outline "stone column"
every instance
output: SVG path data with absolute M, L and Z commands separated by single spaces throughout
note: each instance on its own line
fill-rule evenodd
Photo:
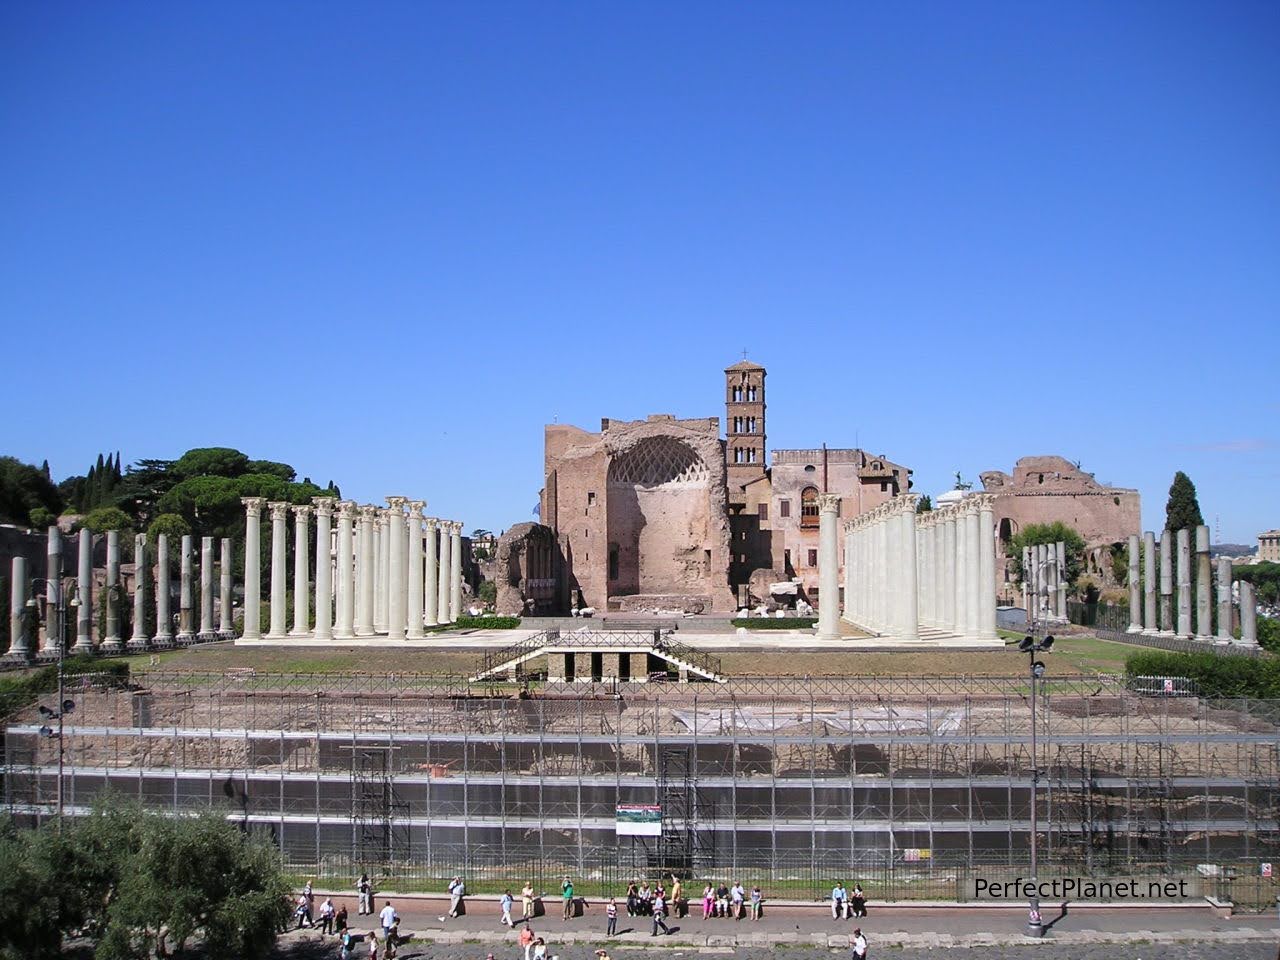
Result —
M 1218 577 L 1217 588 L 1217 605 L 1218 617 L 1217 638 L 1222 641 L 1230 642 L 1233 638 L 1232 595 L 1231 587 L 1233 574 L 1231 558 L 1225 557 L 1218 557 L 1217 570 Z
M 272 556 L 270 574 L 270 615 L 269 636 L 278 639 L 287 636 L 287 516 L 290 505 L 286 502 L 272 502 L 267 505 L 271 511 L 272 525 Z
M 1144 602 L 1144 614 L 1143 618 L 1144 632 L 1151 633 L 1158 632 L 1156 597 L 1157 583 L 1157 560 L 1154 533 L 1148 530 L 1143 536 Z
M 233 618 L 233 590 L 232 586 L 233 568 L 232 538 L 222 538 L 220 545 L 220 560 L 219 569 L 220 579 L 219 602 L 219 634 L 224 638 L 232 636 L 234 631 Z
M 156 626 L 153 641 L 153 646 L 160 649 L 166 649 L 174 646 L 172 625 L 171 602 L 170 564 L 167 535 L 158 533 L 156 546 L 155 591 Z
M 119 532 L 111 529 L 107 534 L 107 560 L 105 589 L 106 617 L 106 635 L 99 646 L 102 653 L 115 653 L 124 649 L 120 633 L 120 603 L 122 598 L 120 588 L 120 563 Z
M 214 620 L 214 594 L 213 589 L 214 575 L 214 542 L 212 537 L 202 537 L 201 542 L 200 577 L 200 615 L 199 636 L 200 640 L 210 640 L 215 637 Z
M 955 517 L 954 508 L 948 506 L 943 509 L 940 516 L 942 537 L 941 550 L 943 557 L 943 574 L 940 596 L 944 629 L 951 633 L 957 633 L 955 615 L 955 589 L 956 567 Z
M 901 628 L 898 634 L 905 641 L 919 640 L 919 606 L 917 568 L 916 506 L 919 499 L 918 495 L 908 494 L 898 498 L 898 522 L 901 531 L 902 559 L 902 576 L 899 584 L 901 593 L 899 606 L 901 623 Z
M 1241 579 L 1239 587 L 1241 629 L 1241 635 L 1240 644 L 1248 646 L 1257 646 L 1256 615 L 1256 604 L 1253 583 Z
M 135 565 L 133 611 L 133 626 L 132 635 L 127 645 L 131 651 L 142 651 L 148 649 L 149 641 L 145 619 L 145 587 L 148 575 L 146 560 L 146 536 L 138 533 L 135 537 Z
M 404 506 L 406 498 L 398 496 L 386 497 L 389 506 L 386 515 L 387 519 L 386 540 L 388 581 L 387 602 L 387 633 L 390 640 L 404 640 L 406 636 L 405 575 L 401 545 L 406 539 L 404 519 Z
M 1165 529 L 1161 534 L 1159 554 L 1160 566 L 1160 634 L 1173 636 L 1173 536 L 1172 531 Z
M 30 660 L 31 652 L 24 626 L 24 615 L 26 611 L 28 580 L 27 562 L 25 557 L 15 555 L 11 560 L 11 592 L 9 618 L 10 643 L 7 656 L 10 660 Z
M 450 533 L 450 613 L 452 622 L 457 622 L 462 615 L 462 595 L 461 591 L 462 581 L 462 567 L 461 538 L 462 522 L 453 520 Z
M 93 654 L 92 629 L 93 606 L 92 557 L 92 532 L 87 528 L 82 528 L 79 533 L 78 554 L 77 599 L 77 639 L 71 651 L 76 654 Z
M 244 566 L 245 572 L 242 639 L 261 639 L 260 618 L 260 521 L 262 509 L 266 502 L 265 498 L 257 497 L 241 498 L 246 510 L 245 558 Z
M 193 577 L 194 573 L 193 558 L 193 540 L 191 535 L 183 535 L 180 544 L 180 594 L 178 642 L 186 646 L 195 641 L 194 626 Z
M 978 637 L 980 630 L 981 557 L 979 513 L 976 494 L 967 498 L 966 520 L 967 572 L 966 611 L 966 634 L 972 637 Z
M 836 533 L 840 497 L 825 492 L 818 497 L 820 527 L 819 532 L 819 603 L 817 640 L 839 640 L 838 611 L 838 549 Z
M 355 635 L 361 637 L 374 635 L 375 575 L 375 547 L 374 536 L 377 507 L 370 505 L 363 505 L 358 508 L 359 516 L 359 536 L 358 547 L 359 551 L 357 584 L 359 588 L 355 621 Z
M 349 639 L 355 635 L 355 600 L 356 592 L 355 561 L 353 551 L 353 522 L 356 506 L 352 500 L 337 501 L 338 522 L 336 576 L 336 621 L 333 634 L 336 639 Z
M 424 622 L 426 626 L 432 626 L 441 622 L 438 600 L 438 529 L 440 522 L 437 518 L 424 517 L 425 533 L 425 548 L 423 578 L 424 582 Z
M 1029 624 L 1033 614 L 1032 601 L 1034 594 L 1032 583 L 1031 556 L 1031 549 L 1024 545 L 1021 558 L 1022 578 L 1022 589 L 1024 609 L 1026 613 Z
M 375 547 L 377 552 L 375 563 L 374 630 L 379 634 L 387 632 L 388 606 L 389 572 L 390 559 L 389 516 L 385 509 L 379 509 L 375 516 Z
M 968 567 L 969 555 L 968 537 L 969 531 L 965 506 L 956 505 L 956 583 L 954 592 L 955 598 L 955 631 L 961 635 L 966 635 L 969 622 L 968 604 L 969 594 L 969 571 Z
M 1064 622 L 1068 622 L 1067 605 L 1067 593 L 1066 554 L 1064 541 L 1058 541 L 1055 545 L 1056 558 L 1054 566 L 1055 574 L 1056 604 L 1059 618 Z
M 327 641 L 333 638 L 333 616 L 334 610 L 332 593 L 333 561 L 331 553 L 332 521 L 336 501 L 334 497 L 323 496 L 313 498 L 317 527 L 317 539 L 315 575 L 315 618 L 314 639 Z
M 980 585 L 978 597 L 978 639 L 986 641 L 998 640 L 996 629 L 996 545 L 994 515 L 994 495 L 981 494 L 976 497 L 978 505 L 979 560 Z
M 1207 525 L 1199 525 L 1195 528 L 1196 574 L 1196 637 L 1208 640 L 1213 636 L 1212 621 L 1212 572 L 1210 556 L 1210 533 Z
M 406 573 L 407 585 L 407 606 L 406 610 L 408 639 L 420 639 L 425 636 L 423 610 L 424 581 L 423 576 L 423 535 L 422 531 L 424 500 L 408 500 L 407 544 L 408 556 Z
M 1191 563 L 1190 530 L 1186 528 L 1177 530 L 1177 582 L 1178 586 L 1177 603 L 1177 634 L 1181 637 L 1190 637 L 1192 633 L 1191 590 Z
M 45 641 L 42 651 L 55 658 L 64 645 L 65 627 L 59 615 L 59 600 L 62 589 L 62 560 L 61 531 L 55 524 L 47 528 L 47 556 L 46 579 L 45 620 Z
M 297 505 L 292 507 L 295 535 L 294 539 L 293 612 L 293 627 L 290 635 L 294 637 L 305 637 L 310 635 L 310 566 L 309 549 L 310 517 L 314 508 L 309 505 Z M 317 554 L 318 558 L 320 554 L 319 548 Z
M 441 521 L 439 525 L 440 530 L 437 581 L 438 621 L 443 624 L 453 623 L 450 613 L 450 599 L 451 591 L 449 579 L 449 574 L 451 565 L 450 556 L 450 538 L 449 533 L 450 521 Z
M 1133 633 L 1141 633 L 1143 628 L 1142 621 L 1142 597 L 1140 571 L 1140 540 L 1137 534 L 1131 534 L 1128 539 L 1128 577 L 1129 599 L 1129 624 L 1126 632 Z

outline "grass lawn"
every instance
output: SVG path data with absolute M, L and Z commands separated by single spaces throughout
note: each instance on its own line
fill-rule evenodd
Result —
M 188 648 L 131 659 L 135 668 L 158 667 L 168 669 L 221 672 L 233 668 L 252 668 L 261 672 L 308 673 L 413 673 L 465 675 L 474 671 L 482 658 L 479 652 L 448 653 L 430 650 L 363 648 L 329 648 L 309 651 L 285 648 L 235 647 L 228 644 Z M 942 675 L 1009 676 L 1024 673 L 1027 664 L 1011 640 L 1004 651 L 941 650 L 925 652 L 829 652 L 757 651 L 720 654 L 725 675 L 816 676 L 873 676 Z M 1044 657 L 1049 675 L 1101 672 L 1123 673 L 1124 659 L 1138 648 L 1090 637 L 1064 637 L 1056 644 L 1052 653 Z

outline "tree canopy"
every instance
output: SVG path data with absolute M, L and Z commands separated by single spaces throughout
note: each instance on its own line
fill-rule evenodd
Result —
M 1170 487 L 1166 510 L 1166 520 L 1165 529 L 1175 531 L 1186 528 L 1191 529 L 1204 524 L 1194 484 L 1185 472 L 1177 471 Z
M 42 509 L 47 512 L 39 516 L 44 521 L 50 513 L 55 517 L 63 510 L 63 500 L 58 490 L 41 468 L 20 461 L 13 457 L 3 456 L 0 460 L 0 521 L 25 526 L 36 525 L 31 516 L 33 510 Z
M 1066 576 L 1068 585 L 1073 587 L 1084 569 L 1085 542 L 1078 532 L 1059 520 L 1049 524 L 1030 524 L 1022 528 L 1008 543 L 1008 556 L 1013 558 L 1015 571 L 1018 577 L 1022 578 L 1021 560 L 1023 547 L 1064 542 L 1066 557 Z

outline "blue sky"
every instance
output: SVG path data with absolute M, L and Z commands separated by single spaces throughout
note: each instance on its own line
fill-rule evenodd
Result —
M 0 8 L 0 309 L 6 337 L 3 452 L 51 464 L 56 478 L 84 470 L 101 449 L 164 458 L 192 446 L 233 445 L 367 500 L 398 492 L 426 497 L 429 512 L 496 529 L 529 518 L 542 478 L 542 424 L 555 420 L 598 429 L 599 417 L 723 416 L 721 370 L 743 354 L 768 366 L 771 446 L 864 445 L 912 467 L 921 493 L 1034 453 L 1062 453 L 1106 481 L 1142 490 L 1146 526 L 1159 527 L 1172 472 L 1187 469 L 1224 541 L 1246 541 L 1280 522 L 1280 389 L 1280 7 L 1273 3 L 874 4 L 330 3 L 9 3 Z

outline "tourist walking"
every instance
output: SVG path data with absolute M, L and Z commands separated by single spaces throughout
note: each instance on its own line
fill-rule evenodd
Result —
M 618 908 L 617 910 L 616 898 L 611 897 L 606 908 L 607 928 L 607 936 L 611 937 L 616 935 Z
M 534 891 L 531 881 L 527 881 L 523 888 L 521 893 L 522 903 L 522 920 L 527 922 L 534 916 Z
M 457 918 L 461 910 L 465 893 L 465 885 L 460 877 L 453 877 L 448 887 L 448 892 L 450 896 L 450 908 L 447 914 L 438 918 L 442 922 L 450 918 Z
M 500 899 L 501 913 L 501 922 L 509 927 L 513 927 L 512 911 L 514 904 L 514 899 L 509 889 L 506 889 Z
M 297 920 L 297 924 L 295 929 L 301 929 L 304 924 L 309 927 L 313 926 L 308 910 L 306 897 L 300 894 L 294 911 L 294 915 Z
M 340 936 L 348 931 L 348 912 L 345 903 L 341 903 L 336 913 L 334 919 L 334 926 L 335 932 Z
M 535 935 L 531 927 L 527 923 L 522 928 L 518 938 L 519 945 L 523 948 L 524 960 L 530 960 L 530 953 L 535 941 Z
M 833 920 L 838 920 L 843 918 L 847 918 L 847 892 L 842 881 L 838 881 L 831 891 L 831 909 Z
M 687 914 L 687 901 L 683 896 L 683 888 L 680 880 L 675 874 L 671 874 L 672 884 L 669 901 L 672 913 L 675 918 L 679 919 Z
M 573 913 L 574 887 L 570 878 L 565 876 L 562 883 L 563 917 L 563 921 L 568 921 Z
M 656 936 L 660 926 L 664 934 L 670 934 L 670 930 L 665 923 L 666 908 L 666 904 L 663 897 L 659 896 L 654 898 L 652 905 L 653 928 L 650 936 Z
M 856 928 L 853 932 L 852 957 L 856 960 L 866 960 L 868 953 L 868 943 L 860 928 Z
M 397 918 L 395 911 L 389 899 L 379 914 L 379 920 L 384 936 L 385 937 L 395 923 Z
M 350 930 L 344 930 L 340 935 L 340 960 L 353 960 L 353 950 L 355 939 Z
M 375 931 L 370 931 L 368 937 L 369 945 L 368 960 L 378 960 L 379 942 Z
M 854 918 L 864 918 L 867 916 L 865 895 L 860 885 L 856 883 L 850 896 L 850 912 Z
M 333 926 L 335 909 L 331 898 L 327 898 L 320 907 L 319 914 L 321 933 L 325 935 L 329 935 L 333 933 Z
M 358 894 L 358 916 L 373 915 L 373 890 L 371 881 L 367 873 L 363 873 L 355 886 Z

